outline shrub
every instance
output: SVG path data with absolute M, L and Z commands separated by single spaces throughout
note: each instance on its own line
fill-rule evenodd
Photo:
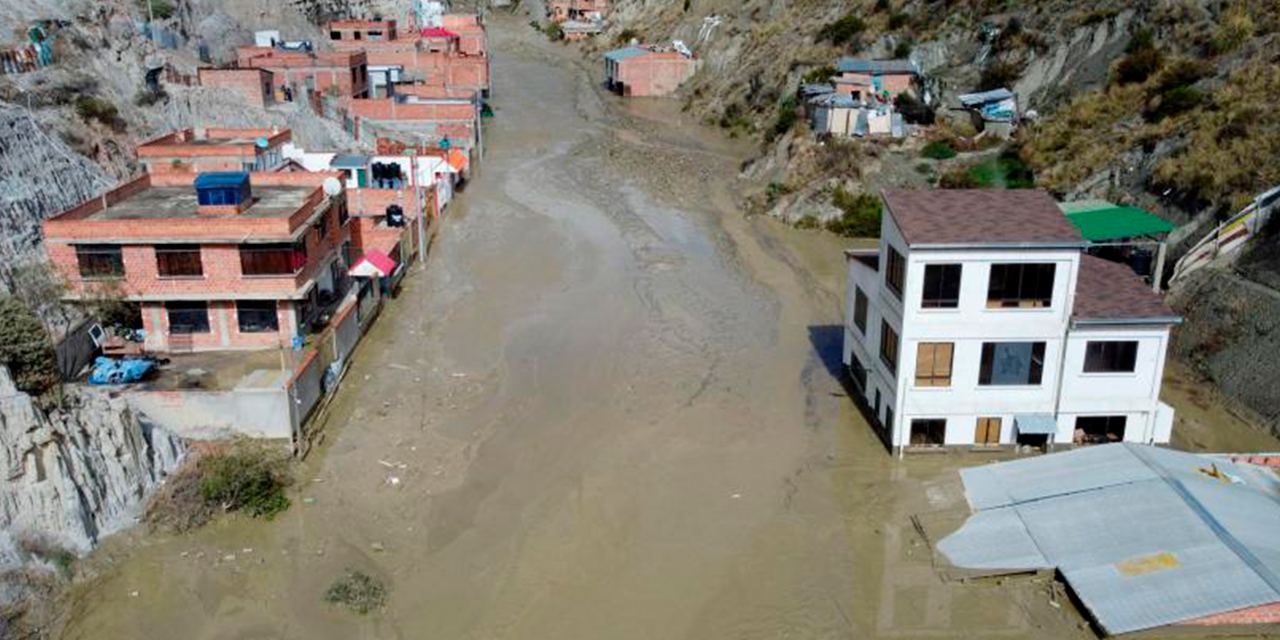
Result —
M 890 7 L 890 0 L 877 0 L 874 6 L 874 10 L 877 12 L 882 12 L 888 10 Z
M 893 57 L 901 59 L 909 57 L 913 47 L 913 43 L 910 41 L 905 39 L 898 42 L 894 48 Z
M 925 104 L 908 93 L 901 93 L 895 97 L 894 102 L 896 109 L 902 114 L 905 121 L 912 124 L 933 125 L 936 119 L 936 113 L 933 107 Z
M 816 36 L 816 40 L 829 42 L 835 45 L 843 45 L 851 42 L 865 30 L 866 26 L 862 19 L 856 15 L 850 14 L 820 28 Z
M 632 40 L 636 40 L 640 39 L 640 35 L 636 30 L 628 28 L 629 29 L 624 29 L 616 34 L 614 39 L 615 45 L 622 45 L 629 44 Z
M 797 220 L 795 224 L 796 228 L 808 230 L 817 229 L 821 226 L 819 219 L 812 214 L 806 214 Z
M 1010 87 L 1017 81 L 1021 74 L 1018 66 L 1009 62 L 997 61 L 986 66 L 983 70 L 979 79 L 977 91 L 983 91 Z
M 324 601 L 330 604 L 344 607 L 361 615 L 382 609 L 386 604 L 387 590 L 382 581 L 358 570 L 348 570 L 345 574 L 331 585 L 324 594 Z
M 839 74 L 833 66 L 827 66 L 818 68 L 811 70 L 803 75 L 801 81 L 805 84 L 824 83 Z
M 562 28 L 559 24 L 552 22 L 545 27 L 544 32 L 551 41 L 560 41 L 564 39 L 564 33 Z
M 163 87 L 159 87 L 154 90 L 147 88 L 143 88 L 136 96 L 134 101 L 137 106 L 151 106 L 160 102 L 165 101 L 169 96 Z
M 831 196 L 832 204 L 843 212 L 841 216 L 827 223 L 826 228 L 830 231 L 846 237 L 859 237 L 874 238 L 879 237 L 881 223 L 882 203 L 878 197 L 865 193 L 852 193 L 837 185 Z
M 138 5 L 144 15 L 154 16 L 154 18 L 162 20 L 168 19 L 174 16 L 176 12 L 176 6 L 172 0 L 138 0 Z
M 1125 57 L 1121 59 L 1116 68 L 1116 82 L 1120 84 L 1140 83 L 1144 82 L 1158 71 L 1163 63 L 1163 56 L 1160 51 L 1155 45 L 1153 32 L 1149 29 L 1141 29 L 1134 34 L 1126 46 Z
M 926 158 L 937 160 L 944 160 L 953 158 L 958 154 L 950 143 L 946 141 L 936 140 L 926 144 L 922 151 L 921 155 Z
M 1226 53 L 1234 50 L 1252 38 L 1255 33 L 1255 26 L 1251 17 L 1237 5 L 1225 12 L 1220 23 L 1216 28 L 1210 43 L 1211 51 L 1218 54 Z
M 124 125 L 117 108 L 109 102 L 101 98 L 81 95 L 75 100 L 75 109 L 80 118 L 86 121 L 95 120 L 116 130 L 121 130 Z
M 955 167 L 943 173 L 939 181 L 939 187 L 946 189 L 973 189 L 981 187 L 981 182 L 978 176 L 970 168 L 964 167 Z
M 922 175 L 931 175 L 933 172 L 933 167 L 931 164 L 922 162 L 917 164 L 914 168 L 916 172 Z
M 772 139 L 779 137 L 787 133 L 795 124 L 799 117 L 799 111 L 797 107 L 797 100 L 793 97 L 788 97 L 779 105 L 776 119 L 772 128 L 769 133 L 769 138 Z
M 1181 58 L 1168 65 L 1160 75 L 1154 88 L 1155 95 L 1161 95 L 1174 89 L 1191 85 L 1212 73 L 1213 69 L 1208 63 L 1191 59 Z
M 1199 91 L 1191 87 L 1183 87 L 1175 88 L 1160 95 L 1157 101 L 1142 114 L 1148 122 L 1159 122 L 1169 117 L 1175 116 L 1191 110 L 1201 105 L 1204 101 L 1204 95 Z
M 0 298 L 0 364 L 7 366 L 18 389 L 33 396 L 39 396 L 55 387 L 60 380 L 54 347 L 44 325 L 32 310 L 14 297 Z
M 888 28 L 891 30 L 896 30 L 900 29 L 908 24 L 910 17 L 910 15 L 904 12 L 899 12 L 890 15 L 888 21 Z
M 284 493 L 289 480 L 282 470 L 283 465 L 278 458 L 260 449 L 246 448 L 211 454 L 200 459 L 200 495 L 207 504 L 218 505 L 223 511 L 242 511 L 254 517 L 270 519 L 290 507 L 290 500 Z

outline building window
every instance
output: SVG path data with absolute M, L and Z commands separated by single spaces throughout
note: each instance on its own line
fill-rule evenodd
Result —
M 330 225 L 330 211 L 325 211 L 319 219 L 317 228 L 318 234 L 318 240 L 323 240 L 329 235 Z
M 865 293 L 859 288 L 855 286 L 854 323 L 861 333 L 866 334 L 866 330 L 868 311 L 868 299 Z
M 330 36 L 331 40 L 341 40 L 342 36 L 341 32 L 336 30 L 330 32 Z
M 185 334 L 210 333 L 210 327 L 207 304 L 202 302 L 166 302 L 166 308 L 169 326 L 169 334 Z
M 367 35 L 370 40 L 381 40 L 384 33 L 380 30 L 370 30 Z
M 1135 371 L 1138 346 L 1138 341 L 1089 341 L 1086 346 L 1084 373 L 1130 373 Z
M 240 333 L 271 333 L 278 332 L 278 324 L 277 303 L 272 300 L 263 301 L 249 300 L 242 300 L 236 302 L 238 324 Z
M 1076 419 L 1074 436 L 1073 440 L 1075 444 L 1102 444 L 1123 441 L 1126 424 L 1126 416 L 1081 416 Z
M 1002 428 L 1002 418 L 996 417 L 980 417 L 977 421 L 977 427 L 975 433 L 975 445 L 982 446 L 995 446 L 1000 444 Z
M 345 198 L 338 203 L 338 218 L 340 226 L 345 225 L 349 219 L 349 210 Z
M 899 345 L 899 339 L 898 335 L 888 323 L 882 320 L 881 338 L 880 347 L 880 357 L 882 361 L 886 366 L 891 374 L 896 373 L 896 365 L 898 357 Z
M 358 31 L 353 31 L 352 33 L 354 41 L 355 40 L 361 40 L 362 38 L 362 32 Z
M 125 272 L 123 262 L 121 245 L 94 244 L 92 245 L 76 245 L 75 249 L 79 268 L 80 275 L 85 278 L 112 278 L 124 276 Z
M 984 343 L 982 349 L 979 380 L 979 385 L 1040 385 L 1042 378 L 1046 342 L 1008 342 L 1006 343 Z
M 1056 265 L 1049 263 L 1040 264 L 995 264 L 991 267 L 987 308 L 1045 308 L 1051 305 Z
M 942 265 L 926 265 L 925 269 L 922 302 L 922 308 L 957 308 L 959 299 L 962 265 L 958 264 L 944 264 Z
M 910 446 L 941 446 L 945 445 L 946 419 L 916 419 L 911 421 Z
M 951 383 L 952 366 L 954 345 L 950 343 L 919 343 L 917 353 L 917 360 L 915 376 L 915 385 L 921 387 L 949 387 Z
M 904 285 L 905 273 L 905 261 L 902 255 L 897 252 L 892 246 L 887 246 L 887 260 L 885 280 L 887 287 L 901 300 Z
M 866 369 L 854 353 L 851 352 L 849 356 L 850 359 L 849 368 L 851 376 L 857 388 L 861 390 L 865 390 L 867 382 L 867 373 Z
M 282 275 L 291 275 L 303 269 L 308 261 L 304 243 L 295 244 L 274 244 L 240 245 L 240 255 L 242 275 L 251 276 Z
M 160 277 L 199 277 L 203 275 L 202 268 L 201 251 L 199 245 L 167 245 L 156 247 L 157 272 Z

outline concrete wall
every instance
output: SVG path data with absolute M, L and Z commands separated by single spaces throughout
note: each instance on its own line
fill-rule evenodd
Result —
M 131 391 L 121 394 L 131 407 L 149 420 L 185 438 L 200 440 L 205 439 L 219 439 L 239 435 L 255 438 L 276 439 L 289 439 L 292 431 L 290 404 L 284 387 L 256 389 L 238 389 L 226 391 Z

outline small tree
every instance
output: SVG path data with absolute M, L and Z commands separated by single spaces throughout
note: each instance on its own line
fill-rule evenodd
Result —
M 47 331 L 37 315 L 17 298 L 6 296 L 0 299 L 0 363 L 8 367 L 18 389 L 33 396 L 39 396 L 57 386 L 60 380 L 54 348 Z

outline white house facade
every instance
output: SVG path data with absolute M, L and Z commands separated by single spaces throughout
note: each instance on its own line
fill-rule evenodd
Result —
M 954 445 L 1081 444 L 1118 441 L 1167 443 L 1172 430 L 1173 410 L 1158 400 L 1170 329 L 1181 320 L 1126 267 L 1084 254 L 1085 242 L 1047 194 L 1039 191 L 936 190 L 886 192 L 879 249 L 847 252 L 849 272 L 843 358 L 858 390 L 890 444 L 897 449 Z

